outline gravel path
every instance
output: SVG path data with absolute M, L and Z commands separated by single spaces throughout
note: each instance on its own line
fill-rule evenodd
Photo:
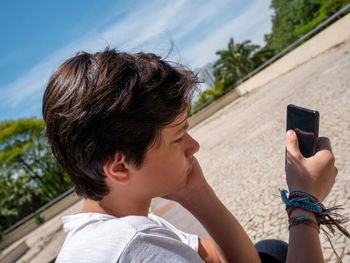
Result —
M 220 198 L 240 221 L 254 242 L 268 238 L 277 238 L 288 241 L 288 235 L 286 215 L 279 196 L 279 188 L 286 189 L 284 170 L 285 134 L 285 126 L 286 106 L 290 103 L 320 111 L 320 136 L 328 136 L 331 140 L 334 153 L 336 157 L 336 165 L 339 170 L 336 183 L 330 195 L 324 202 L 326 206 L 341 205 L 346 209 L 341 213 L 349 215 L 350 209 L 350 193 L 349 189 L 350 181 L 350 39 L 339 46 L 335 47 L 303 64 L 264 86 L 236 100 L 201 123 L 190 130 L 190 134 L 199 141 L 201 148 L 196 155 L 200 162 L 206 177 Z M 342 258 L 344 262 L 350 262 L 350 241 L 337 233 L 332 239 L 338 253 Z M 336 258 L 325 238 L 321 238 L 326 262 L 335 262 Z M 348 222 L 345 226 L 350 229 Z

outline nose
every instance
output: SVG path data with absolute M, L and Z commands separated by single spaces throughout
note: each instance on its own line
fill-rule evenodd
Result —
M 186 132 L 188 137 L 188 143 L 185 154 L 186 154 L 186 158 L 188 156 L 191 156 L 197 152 L 200 148 L 200 146 L 198 142 L 194 139 Z

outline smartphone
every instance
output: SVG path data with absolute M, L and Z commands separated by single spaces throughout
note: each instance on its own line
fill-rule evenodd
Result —
M 287 106 L 287 130 L 294 130 L 296 133 L 298 138 L 300 150 L 304 157 L 309 157 L 313 156 L 316 152 L 318 139 L 319 125 L 319 112 L 317 111 L 304 108 L 291 104 Z

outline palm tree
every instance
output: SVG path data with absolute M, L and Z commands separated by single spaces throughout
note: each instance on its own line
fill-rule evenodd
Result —
M 274 54 L 273 50 L 267 45 L 260 49 L 259 45 L 251 44 L 250 40 L 235 44 L 232 37 L 229 42 L 226 50 L 220 50 L 215 53 L 220 56 L 214 65 L 214 75 L 216 79 L 215 86 L 208 89 L 198 95 L 192 106 L 192 113 L 194 114 L 203 107 L 202 105 L 207 104 L 221 96 L 226 91 L 234 87 L 235 83 L 244 77 L 253 70 L 271 58 Z
M 223 83 L 223 89 L 225 90 L 231 86 L 240 79 L 242 78 L 255 68 L 255 63 L 252 59 L 255 52 L 261 46 L 252 44 L 250 40 L 247 40 L 241 43 L 236 43 L 235 45 L 233 38 L 231 38 L 228 44 L 227 50 L 220 50 L 215 53 L 221 57 L 215 62 L 214 67 L 215 69 L 214 74 L 217 80 L 221 80 Z

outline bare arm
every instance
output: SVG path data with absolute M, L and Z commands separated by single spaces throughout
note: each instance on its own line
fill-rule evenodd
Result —
M 334 165 L 335 160 L 331 148 L 330 142 L 328 138 L 320 138 L 318 146 L 318 151 L 315 156 L 308 158 L 304 158 L 300 152 L 297 138 L 294 132 L 288 132 L 286 140 L 287 151 L 286 170 L 286 175 L 288 187 L 290 192 L 295 190 L 306 192 L 316 197 L 322 202 L 329 193 L 334 183 L 337 173 L 337 169 Z M 290 231 L 288 253 L 287 258 L 287 262 L 314 262 L 316 263 L 324 261 L 318 232 L 312 227 L 301 224 L 291 228 Z M 291 217 L 295 217 L 306 216 L 312 219 L 317 220 L 313 213 L 300 209 L 294 209 L 291 214 Z
M 177 201 L 195 216 L 205 228 L 215 242 L 215 243 L 205 239 L 200 239 L 200 244 L 199 255 L 207 262 L 260 262 L 258 254 L 253 244 L 237 220 L 218 198 L 215 193 L 205 180 L 199 164 L 196 159 L 188 179 L 187 185 L 177 192 L 165 197 Z
M 312 227 L 300 224 L 302 225 L 295 226 L 290 229 L 289 243 L 288 250 L 287 259 L 286 263 L 293 262 L 313 262 L 317 263 L 320 262 L 324 262 L 318 232 Z M 300 209 L 292 211 L 292 217 L 307 216 L 312 219 L 316 219 L 315 214 Z

